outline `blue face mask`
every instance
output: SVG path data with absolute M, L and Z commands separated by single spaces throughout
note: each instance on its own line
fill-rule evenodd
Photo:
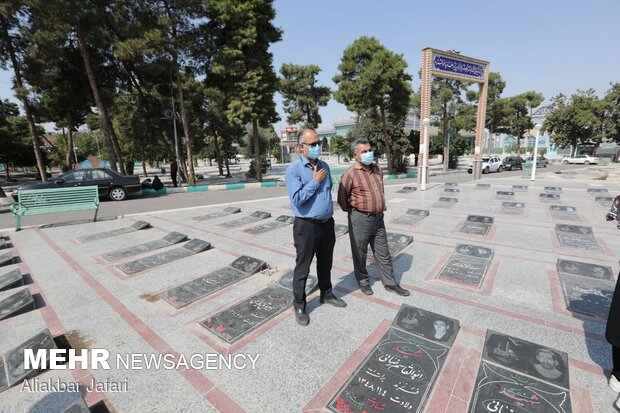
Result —
M 373 163 L 374 161 L 374 152 L 372 151 L 366 153 L 362 154 L 361 153 L 360 159 L 361 163 L 365 165 L 369 165 Z
M 315 146 L 310 146 L 308 152 L 308 156 L 309 158 L 314 160 L 318 158 L 321 154 L 322 150 L 321 145 L 313 145 Z

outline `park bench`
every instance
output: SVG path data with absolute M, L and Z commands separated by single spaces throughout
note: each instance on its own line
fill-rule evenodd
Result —
M 95 209 L 94 221 L 96 221 L 99 204 L 99 195 L 97 186 L 85 186 L 83 187 L 75 187 L 46 189 L 18 190 L 18 203 L 11 206 L 11 211 L 16 217 L 16 231 L 19 231 L 21 227 L 21 218 L 25 216 L 84 210 L 91 209 Z

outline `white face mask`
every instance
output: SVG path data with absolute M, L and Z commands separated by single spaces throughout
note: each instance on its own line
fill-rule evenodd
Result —
M 374 151 L 371 151 L 360 155 L 360 162 L 365 165 L 369 165 L 373 163 L 374 161 Z

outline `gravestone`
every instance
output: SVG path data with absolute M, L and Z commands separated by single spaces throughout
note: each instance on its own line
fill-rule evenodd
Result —
M 505 199 L 510 200 L 514 199 L 514 195 L 515 195 L 513 191 L 496 191 L 496 199 Z
M 293 284 L 294 270 L 287 270 L 280 278 L 277 282 L 278 286 L 286 289 L 292 292 L 293 290 Z M 318 286 L 318 280 L 316 276 L 312 275 L 308 275 L 306 282 L 306 294 L 308 295 L 312 293 Z
M 0 239 L 0 249 L 5 249 L 7 248 L 7 244 L 6 240 L 5 240 L 1 238 Z
M 36 309 L 36 306 L 33 298 L 28 288 L 24 288 L 11 295 L 1 300 L 0 301 L 0 320 L 5 319 Z
M 513 191 L 515 191 L 524 192 L 528 190 L 528 186 L 526 185 L 513 185 L 512 187 Z
M 595 279 L 578 276 L 569 275 L 561 272 L 560 277 L 562 283 L 567 309 L 570 311 L 579 313 L 593 317 L 599 317 L 606 320 L 609 314 L 609 310 L 615 287 L 615 281 Z
M 459 256 L 470 258 L 479 259 L 489 261 L 492 259 L 494 251 L 493 249 L 486 247 L 469 244 L 458 244 L 455 249 L 453 254 Z
M 202 326 L 228 343 L 231 344 L 253 331 L 288 308 L 292 306 L 293 302 L 293 296 L 290 291 L 284 289 L 277 286 L 271 286 L 262 290 L 257 294 L 200 322 Z
M 250 233 L 248 234 L 256 235 L 270 231 L 279 228 L 293 224 L 295 219 L 293 216 L 281 215 L 274 221 L 264 224 L 259 225 L 251 228 L 246 229 L 242 232 Z
M 436 277 L 438 279 L 460 285 L 469 287 L 480 288 L 491 262 L 493 254 L 493 250 L 489 248 L 485 247 L 468 244 L 458 244 L 449 260 L 441 270 Z
M 271 217 L 271 213 L 262 211 L 256 211 L 249 216 L 235 220 L 222 223 L 218 224 L 218 226 L 226 228 L 231 228 L 240 226 L 259 221 Z
M 388 246 L 391 256 L 393 257 L 396 255 L 406 247 L 413 242 L 413 236 L 395 233 L 389 233 L 388 231 L 387 236 Z
M 4 362 L 4 358 L 0 355 L 0 393 L 8 388 L 9 386 Z
M 609 194 L 607 189 L 595 188 L 588 188 L 587 191 L 589 194 L 598 196 L 599 195 Z
M 159 296 L 174 307 L 178 309 L 214 293 L 254 274 L 266 266 L 266 263 L 246 256 L 240 263 L 238 259 L 230 265 L 235 264 L 237 268 L 249 270 L 253 268 L 256 272 L 242 271 L 231 266 L 224 267 L 177 286 L 171 288 L 159 294 Z
M 8 271 L 0 274 L 0 291 L 8 290 L 25 284 L 19 268 L 13 268 Z
M 348 225 L 335 224 L 335 229 L 334 227 L 335 232 L 335 236 L 337 237 L 345 234 L 348 233 Z
M 502 206 L 500 210 L 501 215 L 502 214 L 515 215 L 523 215 L 524 213 L 525 208 L 525 204 L 521 202 L 502 202 Z
M 560 195 L 555 193 L 542 193 L 538 195 L 541 202 L 558 202 L 560 199 Z
M 568 206 L 555 205 L 551 205 L 549 208 L 550 214 L 554 219 L 575 221 L 579 221 L 581 220 L 576 211 L 577 211 L 576 207 Z
M 569 391 L 560 389 L 538 380 L 519 374 L 484 361 L 482 361 L 477 376 L 468 410 L 469 413 L 571 413 L 572 411 Z
M 474 189 L 478 190 L 483 189 L 488 189 L 490 188 L 490 184 L 477 184 Z
M 568 390 L 569 386 L 568 355 L 564 352 L 497 332 L 488 329 L 486 337 L 482 356 L 485 360 L 533 377 Z
M 346 412 L 355 413 L 381 411 L 395 413 L 421 412 L 447 356 L 449 348 L 394 328 L 390 328 L 350 378 L 327 405 L 332 412 Z
M 446 197 L 440 197 L 436 203 L 434 205 L 435 207 L 440 208 L 444 208 L 448 209 L 452 207 L 458 202 L 458 198 Z
M 399 328 L 407 332 L 427 339 L 436 343 L 451 347 L 455 340 L 459 330 L 459 324 L 458 320 L 443 316 L 439 314 L 411 306 L 406 304 L 402 304 L 392 324 L 393 327 Z
M 545 186 L 544 189 L 545 192 L 562 192 L 562 188 L 561 187 L 553 186 Z
M 236 207 L 228 207 L 223 210 L 213 212 L 208 214 L 192 217 L 193 220 L 199 221 L 203 221 L 212 219 L 225 216 L 234 214 L 242 212 L 241 211 L 241 209 Z
M 395 224 L 402 225 L 413 225 L 419 222 L 425 218 L 429 215 L 429 211 L 420 209 L 408 209 L 405 214 L 393 221 Z
M 458 185 L 458 183 L 445 183 L 444 186 L 447 187 L 457 187 Z
M 161 239 L 113 251 L 102 255 L 103 259 L 109 262 L 113 262 L 144 253 L 145 252 L 163 248 L 185 241 L 187 239 L 187 235 L 176 232 L 172 232 Z
M 459 232 L 473 235 L 477 235 L 486 236 L 488 233 L 493 223 L 493 217 L 474 215 L 469 215 L 467 218 L 465 223 L 460 228 Z
M 594 237 L 592 227 L 581 226 L 565 224 L 556 224 L 556 231 L 557 237 L 562 247 L 591 250 L 599 252 L 603 251 Z
M 246 255 L 242 255 L 242 256 L 233 261 L 230 265 L 232 268 L 250 275 L 254 274 L 266 268 L 267 266 L 266 262 Z
M 9 385 L 12 386 L 23 381 L 25 379 L 32 377 L 40 371 L 39 369 L 25 369 L 25 362 L 24 349 L 32 349 L 36 353 L 39 349 L 43 350 L 56 349 L 57 347 L 48 329 L 45 329 L 33 337 L 8 352 L 5 356 L 5 361 Z
M 460 189 L 456 188 L 446 188 L 442 191 L 446 193 L 457 193 L 457 195 L 460 191 Z
M 591 278 L 602 280 L 613 280 L 613 274 L 611 266 L 606 266 L 577 261 L 562 259 L 557 259 L 556 267 L 558 272 L 570 275 L 574 275 Z
M 611 207 L 614 199 L 614 197 L 596 196 L 595 199 L 596 202 L 605 207 Z
M 14 258 L 11 253 L 12 252 L 7 251 L 7 252 L 0 253 L 0 267 L 3 266 L 11 264 L 14 262 Z
M 401 189 L 395 192 L 398 193 L 410 193 L 415 191 L 418 189 L 415 187 L 410 186 L 406 186 Z
M 182 246 L 160 253 L 155 254 L 132 261 L 117 266 L 122 272 L 128 275 L 134 274 L 160 266 L 177 260 L 191 256 L 209 249 L 211 248 L 211 244 L 209 242 L 198 239 L 193 239 Z
M 80 237 L 75 240 L 79 243 L 82 243 L 106 238 L 125 234 L 149 228 L 151 227 L 151 224 L 145 221 L 137 221 L 132 226 L 126 227 L 116 229 L 92 234 Z

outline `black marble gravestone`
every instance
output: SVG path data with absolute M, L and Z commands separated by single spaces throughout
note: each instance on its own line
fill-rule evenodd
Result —
M 484 216 L 471 215 L 468 216 L 466 221 L 459 230 L 458 232 L 473 235 L 477 235 L 486 236 L 491 228 L 493 222 L 493 218 Z
M 481 285 L 490 265 L 493 254 L 493 250 L 489 248 L 485 247 L 468 244 L 458 244 L 449 260 L 435 278 L 463 286 L 479 288 Z
M 454 254 L 466 257 L 485 260 L 490 261 L 493 256 L 494 250 L 490 248 L 476 245 L 468 244 L 458 244 L 454 250 Z
M 415 187 L 410 186 L 406 186 L 401 189 L 395 192 L 398 193 L 410 193 L 415 191 L 418 189 Z
M 218 226 L 226 228 L 231 228 L 240 226 L 259 221 L 271 217 L 271 213 L 262 211 L 256 211 L 249 216 L 234 220 L 218 224 Z
M 562 273 L 603 280 L 613 280 L 613 274 L 611 266 L 606 266 L 577 261 L 562 259 L 557 259 L 556 266 L 558 273 Z
M 6 240 L 5 240 L 1 238 L 0 239 L 0 249 L 5 249 L 7 248 L 7 244 Z
M 24 281 L 19 268 L 13 268 L 9 270 L 0 274 L 0 291 L 3 291 L 23 285 Z
M 449 348 L 394 328 L 390 328 L 364 361 L 329 403 L 328 408 L 334 412 L 346 412 L 355 413 L 381 411 L 393 413 L 404 413 L 421 412 L 446 358 Z
M 525 376 L 483 361 L 480 366 L 474 387 L 472 397 L 468 409 L 468 413 L 571 413 L 572 411 L 569 391 L 549 385 L 542 381 Z
M 413 242 L 413 236 L 395 233 L 389 233 L 388 231 L 387 236 L 388 246 L 391 256 L 393 257 L 396 255 L 406 247 Z
M 335 228 L 334 229 L 336 238 L 337 237 L 343 235 L 347 233 L 348 233 L 348 225 L 335 224 Z
M 209 242 L 198 239 L 192 239 L 183 246 L 128 262 L 117 266 L 121 271 L 128 275 L 133 274 L 160 266 L 207 250 L 211 248 L 211 244 Z
M 595 188 L 589 188 L 588 187 L 587 192 L 593 195 L 598 195 L 605 194 L 609 193 L 607 189 Z
M 545 192 L 562 192 L 562 188 L 561 187 L 553 186 L 545 186 L 544 189 Z
M 36 309 L 36 306 L 32 296 L 28 288 L 24 288 L 1 300 L 0 301 L 0 320 L 8 318 Z
M 490 184 L 477 184 L 474 189 L 478 189 L 476 190 L 483 189 L 488 189 L 490 188 Z
M 556 202 L 560 200 L 560 194 L 554 193 L 542 193 L 538 195 L 541 202 Z
M 395 224 L 404 225 L 413 225 L 427 217 L 429 214 L 429 210 L 415 209 L 408 209 L 405 214 L 401 216 L 393 221 Z
M 600 196 L 596 196 L 595 199 L 596 202 L 605 207 L 611 207 L 614 197 L 608 197 Z
M 402 329 L 410 333 L 427 339 L 446 346 L 451 347 L 460 329 L 458 320 L 405 304 L 402 304 L 392 324 L 393 327 Z
M 602 250 L 600 246 L 594 237 L 593 231 L 591 227 L 563 224 L 556 224 L 556 231 L 557 237 L 562 247 L 569 248 L 584 249 L 597 251 L 601 252 Z
M 483 352 L 483 359 L 502 366 L 537 378 L 565 389 L 569 389 L 568 357 L 566 353 L 531 342 L 490 330 L 487 330 Z
M 292 292 L 293 290 L 293 282 L 294 270 L 287 270 L 280 278 L 277 282 L 278 286 L 286 289 Z M 313 275 L 309 275 L 306 281 L 306 294 L 308 295 L 312 293 L 318 286 L 318 281 L 317 277 Z
M 525 208 L 525 204 L 521 202 L 502 202 L 502 206 L 500 210 L 501 215 L 502 214 L 517 215 L 522 215 L 524 212 Z
M 561 272 L 560 277 L 562 283 L 567 309 L 571 311 L 594 317 L 599 317 L 606 320 L 609 314 L 609 310 L 615 287 L 615 281 L 601 280 L 570 275 Z
M 460 191 L 460 189 L 456 188 L 445 188 L 443 191 L 443 192 L 448 193 L 459 193 Z
M 208 214 L 192 217 L 192 219 L 198 221 L 202 221 L 212 219 L 229 215 L 239 213 L 241 212 L 241 209 L 236 207 L 228 207 L 220 211 L 216 211 Z
M 170 246 L 184 241 L 187 239 L 187 235 L 176 232 L 172 232 L 161 239 L 113 251 L 102 255 L 103 259 L 109 262 L 113 262 L 154 250 Z
M 259 293 L 200 322 L 202 326 L 228 343 L 231 344 L 267 322 L 292 305 L 293 299 L 291 292 L 277 286 L 272 286 L 264 289 Z
M 440 197 L 436 203 L 434 205 L 435 207 L 442 208 L 450 208 L 454 206 L 458 201 L 458 199 L 457 198 L 447 197 Z
M 0 267 L 3 266 L 11 264 L 14 262 L 14 258 L 11 253 L 12 252 L 7 251 L 5 252 L 0 253 Z
M 579 221 L 581 220 L 577 213 L 576 207 L 570 206 L 555 205 L 551 205 L 549 208 L 550 214 L 554 219 L 575 221 Z
M 457 187 L 458 185 L 458 183 L 445 183 L 444 186 L 447 187 Z
M 9 386 L 4 362 L 4 358 L 0 355 L 0 393 L 8 388 Z
M 513 191 L 521 191 L 521 192 L 529 190 L 527 185 L 513 185 L 512 187 Z
M 36 374 L 41 370 L 33 369 L 25 370 L 25 362 L 24 349 L 31 349 L 36 353 L 39 349 L 43 350 L 56 349 L 57 347 L 49 331 L 45 329 L 33 337 L 8 352 L 5 356 L 5 361 L 9 385 L 12 386 Z
M 125 234 L 149 228 L 151 227 L 151 224 L 145 221 L 138 221 L 129 227 L 125 227 L 107 231 L 100 232 L 77 238 L 77 242 L 82 243 L 106 238 Z
M 285 215 L 281 215 L 274 221 L 264 224 L 259 225 L 251 228 L 246 229 L 242 232 L 250 233 L 248 234 L 256 235 L 270 231 L 279 228 L 293 224 L 295 217 Z
M 515 195 L 513 191 L 496 191 L 496 199 L 510 199 L 508 200 L 514 199 L 514 195 Z
M 468 215 L 466 221 L 469 222 L 474 223 L 489 224 L 493 224 L 494 220 L 493 217 L 476 215 Z
M 246 255 L 242 255 L 242 256 L 233 261 L 230 265 L 232 268 L 250 275 L 254 274 L 266 268 L 267 266 L 266 262 Z

